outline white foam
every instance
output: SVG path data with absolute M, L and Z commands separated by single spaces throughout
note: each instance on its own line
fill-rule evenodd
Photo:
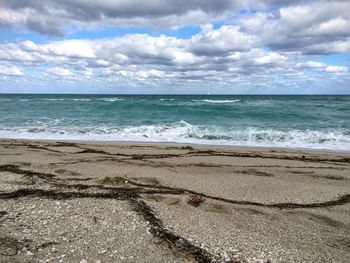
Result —
M 197 100 L 193 99 L 192 101 L 199 102 L 204 102 L 208 103 L 221 104 L 233 103 L 240 102 L 240 100 L 236 99 L 238 100 L 208 100 L 210 99 Z
M 92 100 L 90 99 L 71 99 L 74 101 L 82 101 L 87 102 Z
M 66 100 L 62 98 L 60 99 L 43 99 L 43 101 L 62 101 Z
M 268 129 L 264 130 L 253 129 L 235 130 L 228 128 L 213 126 L 200 126 L 192 125 L 184 121 L 174 123 L 161 125 L 126 126 L 120 127 L 88 127 L 52 128 L 52 126 L 32 127 L 4 128 L 0 129 L 0 138 L 7 138 L 38 139 L 51 139 L 107 141 L 129 141 L 162 142 L 189 143 L 199 144 L 249 146 L 282 147 L 320 149 L 329 149 L 350 151 L 350 135 L 344 131 L 322 131 L 300 130 L 289 130 L 285 131 Z
M 107 102 L 123 101 L 124 101 L 124 99 L 116 97 L 117 98 L 104 98 L 99 100 L 101 100 Z

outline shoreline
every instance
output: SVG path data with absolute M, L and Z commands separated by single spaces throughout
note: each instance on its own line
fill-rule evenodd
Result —
M 226 147 L 186 144 L 103 142 L 0 139 L 0 244 L 4 252 L 0 254 L 0 261 L 26 261 L 95 262 L 99 260 L 104 262 L 219 262 L 230 257 L 231 262 L 348 262 L 350 258 L 350 238 L 346 235 L 350 230 L 349 214 L 350 210 L 350 153 L 250 147 Z
M 56 142 L 79 143 L 83 144 L 106 145 L 141 145 L 150 146 L 154 145 L 161 146 L 173 146 L 175 147 L 190 146 L 202 148 L 212 148 L 232 150 L 238 149 L 245 150 L 275 150 L 297 152 L 304 151 L 302 152 L 325 153 L 337 153 L 350 154 L 350 149 L 348 150 L 335 149 L 317 148 L 290 147 L 276 146 L 260 146 L 238 145 L 216 144 L 194 143 L 178 142 L 180 143 L 175 142 L 151 141 L 130 141 L 126 140 L 124 141 L 102 140 L 89 140 L 67 139 L 42 139 L 20 138 L 0 138 L 0 142 L 5 141 L 18 141 L 41 142 Z

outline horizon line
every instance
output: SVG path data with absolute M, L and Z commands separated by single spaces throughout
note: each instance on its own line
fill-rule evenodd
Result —
M 130 96 L 345 96 L 350 96 L 350 93 L 308 93 L 303 94 L 297 93 L 277 94 L 258 94 L 260 93 L 252 94 L 244 93 L 236 94 L 222 93 L 224 94 L 216 93 L 213 94 L 209 93 L 196 93 L 190 94 L 176 93 L 172 94 L 156 93 L 34 93 L 24 93 L 20 92 L 12 93 L 8 93 L 0 92 L 0 95 L 107 95 Z

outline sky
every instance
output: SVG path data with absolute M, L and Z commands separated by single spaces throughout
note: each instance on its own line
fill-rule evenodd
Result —
M 0 0 L 0 93 L 46 93 L 163 94 L 350 94 L 350 0 L 288 1 L 284 0 L 115 0 Z

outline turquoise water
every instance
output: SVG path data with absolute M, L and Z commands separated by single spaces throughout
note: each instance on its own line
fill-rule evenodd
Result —
M 171 142 L 229 145 L 270 146 L 301 148 L 334 149 L 350 151 L 350 96 L 196 96 L 177 96 L 159 95 L 155 96 L 109 95 L 17 95 L 1 94 L 0 99 L 0 138 L 54 139 L 77 140 Z

